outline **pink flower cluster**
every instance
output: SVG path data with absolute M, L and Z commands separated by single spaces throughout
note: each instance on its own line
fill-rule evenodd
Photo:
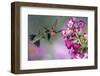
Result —
M 85 32 L 84 34 L 82 31 L 86 24 L 85 23 L 83 20 L 79 20 L 77 21 L 75 17 L 72 17 L 67 20 L 66 21 L 64 25 L 67 27 L 64 29 L 62 29 L 61 33 L 64 38 L 65 45 L 69 50 L 69 54 L 71 59 L 72 59 L 87 58 L 88 56 L 88 54 L 87 49 L 88 51 L 87 44 L 87 33 Z

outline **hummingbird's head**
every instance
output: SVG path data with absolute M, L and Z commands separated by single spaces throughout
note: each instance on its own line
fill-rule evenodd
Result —
M 56 35 L 56 31 L 52 31 L 50 32 L 51 36 L 55 36 Z

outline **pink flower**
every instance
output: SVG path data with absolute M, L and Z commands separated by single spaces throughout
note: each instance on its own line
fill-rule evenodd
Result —
M 68 37 L 66 36 L 69 35 L 72 33 L 72 29 L 71 31 L 68 27 L 67 29 L 63 29 L 61 32 L 61 36 L 62 34 L 64 37 Z
M 73 33 L 72 32 L 71 37 L 76 37 L 76 35 L 77 34 Z
M 86 52 L 81 51 L 80 53 L 79 51 L 79 57 L 82 58 L 87 58 L 88 57 L 88 53 Z
M 80 48 L 82 46 L 78 43 L 73 43 L 73 48 L 76 50 Z
M 75 23 L 76 18 L 74 17 L 70 18 L 69 20 L 65 22 L 65 26 L 69 27 L 67 28 L 72 28 Z
M 76 59 L 77 53 L 77 52 L 74 48 L 73 50 L 73 46 L 70 50 L 69 48 L 69 54 L 71 59 Z
M 74 27 L 77 28 L 78 27 L 77 22 L 75 22 Z
M 71 59 L 77 59 L 88 58 L 88 53 L 86 52 L 80 52 L 77 50 L 76 50 L 72 47 L 73 48 L 69 49 L 69 54 Z
M 82 20 L 81 20 L 76 24 L 80 27 L 78 28 L 84 28 L 85 24 L 86 23 Z
M 86 52 L 85 51 L 83 59 L 84 58 L 88 58 L 88 52 Z
M 76 38 L 78 34 L 76 33 L 78 32 L 82 32 L 83 27 L 84 29 L 85 23 L 83 20 L 81 20 L 77 22 L 76 23 L 76 19 L 77 18 L 73 17 L 71 18 L 67 21 L 65 22 L 65 26 L 67 26 L 67 28 L 62 30 L 61 33 L 64 38 L 65 45 L 69 50 L 69 54 L 71 59 L 78 59 L 83 58 L 87 58 L 88 54 L 87 56 L 87 52 L 85 52 L 82 50 L 80 50 L 81 44 L 75 41 Z M 86 40 L 87 38 L 87 33 L 83 33 L 85 34 L 83 35 Z
M 61 33 L 64 37 L 67 36 L 67 32 L 64 28 L 61 32 Z
M 75 32 L 81 32 L 83 30 L 79 27 L 76 27 L 78 28 L 74 27 L 73 30 Z
M 84 33 L 84 38 L 87 39 L 88 39 L 88 37 L 87 33 Z
M 69 40 L 65 40 L 65 44 L 68 49 L 70 49 L 72 47 L 73 43 L 73 42 Z

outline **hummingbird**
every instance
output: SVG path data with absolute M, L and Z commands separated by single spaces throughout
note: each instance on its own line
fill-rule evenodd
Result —
M 50 29 L 46 28 L 48 27 L 43 26 L 43 30 L 41 31 L 40 29 L 39 31 L 36 35 L 32 36 L 34 35 L 31 35 L 31 39 L 34 44 L 38 43 L 36 42 L 42 39 L 48 39 L 48 41 L 49 41 L 51 37 L 56 36 L 56 33 L 57 35 L 60 31 L 61 33 L 61 30 L 57 31 L 55 30 L 58 20 L 57 18 L 56 21 L 52 24 Z

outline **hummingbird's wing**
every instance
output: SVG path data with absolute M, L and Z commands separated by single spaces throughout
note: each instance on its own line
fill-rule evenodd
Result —
M 44 31 L 43 31 L 39 32 L 39 33 L 35 35 L 34 39 L 31 41 L 34 43 L 39 40 L 41 40 L 41 39 L 46 37 L 46 35 Z
M 42 39 L 42 36 L 38 34 L 37 34 L 32 41 L 34 43 L 37 41 Z
M 44 28 L 46 32 L 50 32 L 50 30 L 44 26 L 42 27 Z
M 38 47 L 40 46 L 40 40 L 38 40 L 33 43 Z M 30 40 L 33 41 L 36 36 L 36 35 L 31 34 L 30 36 Z
M 47 34 L 47 38 L 49 41 L 51 37 L 50 30 L 48 28 L 44 27 L 43 27 L 45 30 L 46 36 Z

